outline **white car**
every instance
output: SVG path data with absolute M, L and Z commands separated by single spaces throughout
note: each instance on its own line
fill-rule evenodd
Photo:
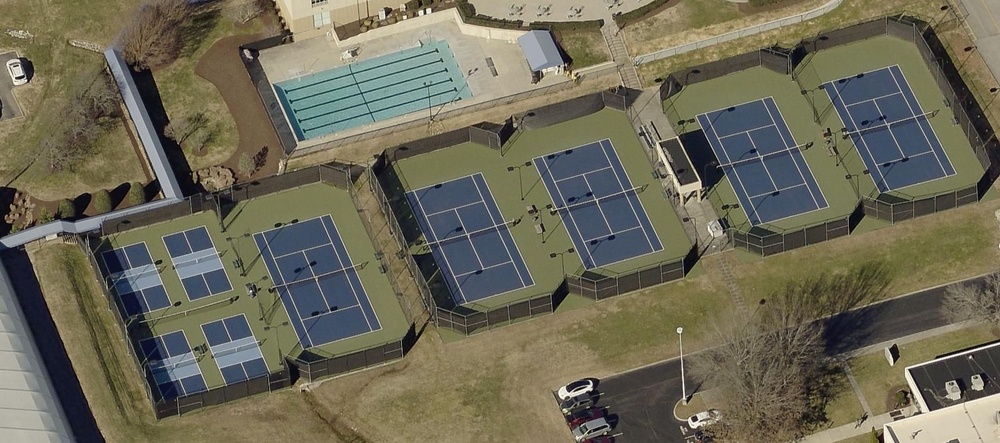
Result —
M 11 78 L 14 86 L 18 86 L 26 84 L 28 81 L 26 73 L 20 59 L 15 58 L 7 61 L 6 64 L 7 71 Z
M 583 380 L 578 380 L 559 388 L 557 395 L 560 400 L 563 400 L 583 394 L 589 394 L 593 392 L 595 387 L 594 381 L 590 379 L 581 379 Z
M 722 414 L 719 410 L 713 409 L 709 409 L 708 411 L 704 411 L 689 417 L 688 424 L 691 429 L 698 429 L 718 422 L 722 418 Z

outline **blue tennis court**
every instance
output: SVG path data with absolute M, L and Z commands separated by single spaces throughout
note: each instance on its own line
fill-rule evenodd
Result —
M 211 354 L 227 385 L 265 375 L 269 372 L 257 341 L 244 314 L 239 314 L 235 316 L 206 323 L 201 326 L 209 345 Z
M 503 217 L 482 174 L 472 175 L 408 192 L 406 196 L 419 226 L 448 285 L 456 304 L 461 305 L 534 285 L 532 278 Z
M 105 264 L 105 279 L 107 286 L 115 291 L 127 316 L 133 316 L 154 311 L 165 308 L 171 304 L 159 274 L 159 270 L 154 263 L 144 242 L 138 243 L 102 252 L 101 256 Z
M 888 67 L 829 82 L 823 86 L 844 124 L 845 137 L 850 136 L 865 164 L 879 192 L 886 192 L 954 175 L 956 172 L 929 121 L 937 112 L 924 112 L 898 65 Z
M 638 197 L 642 189 L 633 187 L 611 141 L 606 139 L 536 158 L 534 164 L 555 207 L 559 212 L 584 266 L 588 269 L 604 266 L 662 250 L 662 245 Z
M 309 139 L 384 120 L 431 107 L 435 107 L 473 96 L 462 72 L 447 41 L 418 42 L 416 47 L 289 80 L 275 83 L 274 88 L 298 140 Z
M 303 347 L 309 348 L 382 329 L 356 269 L 365 264 L 352 261 L 331 216 L 326 215 L 313 219 L 288 224 L 253 235 L 270 277 Z
M 737 198 L 751 225 L 769 223 L 825 208 L 829 205 L 801 151 L 803 145 L 797 145 L 773 98 L 768 97 L 699 115 L 698 121 L 718 161 L 719 165 L 734 188 Z
M 143 340 L 140 343 L 143 359 L 151 370 L 153 378 L 163 399 L 171 399 L 207 390 L 207 386 L 200 369 L 197 358 L 190 345 L 183 331 L 177 331 Z
M 201 226 L 196 228 L 164 236 L 163 241 L 169 253 L 174 269 L 180 278 L 189 300 L 195 300 L 230 291 L 233 289 L 218 253 L 205 227 Z

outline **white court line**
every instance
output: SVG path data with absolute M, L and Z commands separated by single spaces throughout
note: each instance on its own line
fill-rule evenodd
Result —
M 717 142 L 719 149 L 726 158 L 728 163 L 732 164 L 733 162 L 725 148 L 725 147 L 707 114 L 701 114 L 699 117 L 703 116 L 708 123 L 709 128 L 715 136 L 715 142 L 710 137 L 706 137 L 713 148 L 713 151 L 715 151 L 714 147 Z M 743 191 L 743 195 L 748 197 L 749 195 L 738 172 L 735 168 L 731 168 L 735 178 Z M 750 220 L 749 213 L 745 212 L 747 211 L 746 205 L 740 203 L 740 207 L 748 221 Z M 714 154 L 718 157 L 718 153 Z M 732 185 L 732 180 L 729 181 Z
M 604 170 L 611 169 L 610 164 L 609 166 L 577 174 L 565 177 L 558 179 L 553 179 L 553 182 L 557 183 L 577 178 L 584 177 L 595 172 L 599 172 Z
M 346 245 L 343 241 L 339 234 L 339 230 L 336 226 L 336 223 L 331 216 L 330 219 L 331 223 L 336 232 L 337 236 L 344 248 L 345 254 L 347 254 L 347 262 L 348 266 L 336 272 L 344 271 L 353 266 L 353 261 L 351 261 L 350 255 Z M 372 309 L 371 309 L 381 329 L 381 322 L 377 319 L 377 314 L 368 297 L 362 279 L 355 269 L 355 273 L 359 285 L 361 285 L 361 290 Z M 344 273 L 351 287 L 357 306 L 361 306 L 358 289 L 356 289 L 348 271 Z M 334 245 L 333 247 L 333 233 L 330 233 L 325 224 L 322 224 L 327 235 L 331 242 L 331 246 L 342 266 L 345 264 L 343 256 L 342 258 Z M 363 308 L 362 315 L 366 322 L 369 328 L 369 333 L 377 330 L 372 327 L 371 322 L 368 318 Z M 329 307 L 329 301 L 325 294 L 317 279 L 316 284 L 320 291 L 324 300 Z M 340 311 L 338 306 L 338 312 Z
M 429 217 L 449 212 L 454 211 L 467 207 L 478 205 L 482 201 L 476 201 L 478 202 L 473 202 L 465 204 L 451 208 L 439 211 L 432 213 L 424 212 L 425 217 L 429 218 Z M 423 207 L 421 203 L 421 208 L 423 211 Z
M 855 106 L 882 99 L 891 97 L 897 95 L 902 95 L 901 91 L 897 89 L 897 92 L 895 92 L 876 97 L 866 99 L 855 102 L 850 104 L 846 104 L 846 107 L 851 108 L 849 107 Z
M 825 198 L 825 196 L 819 183 L 809 164 L 801 154 L 797 159 L 796 156 L 792 155 L 793 162 L 799 167 L 799 159 L 805 164 L 805 168 L 810 174 L 815 184 L 820 196 L 824 201 L 824 205 L 820 206 L 817 201 L 816 209 L 798 214 L 795 215 L 800 215 L 829 207 L 829 200 Z M 774 108 L 778 111 L 778 115 L 782 120 L 784 122 L 788 122 L 775 102 Z M 785 127 L 791 136 L 791 131 L 785 123 Z M 812 194 L 812 190 L 810 188 L 810 194 L 813 195 L 814 200 L 816 200 L 816 196 Z M 792 141 L 794 147 L 796 146 L 794 136 Z M 800 174 L 802 174 L 801 169 L 800 170 Z M 772 96 L 771 100 L 774 101 Z
M 768 192 L 756 195 L 750 196 L 749 197 L 751 200 L 762 196 L 772 195 L 776 192 L 781 192 L 805 186 L 808 187 L 805 183 L 800 183 L 795 185 L 775 190 L 775 191 Z
M 599 211 L 609 233 L 613 231 L 609 221 L 607 218 L 605 213 L 600 205 L 600 199 L 596 195 L 593 188 L 590 184 L 588 179 L 584 175 L 584 181 L 586 185 L 590 195 L 594 197 L 592 200 Z M 580 203 L 580 204 L 589 203 L 589 201 Z M 571 212 L 571 209 L 566 210 Z
M 727 138 L 739 135 L 745 135 L 749 136 L 749 133 L 755 131 L 768 128 L 774 126 L 773 119 L 772 117 L 772 124 L 760 126 L 755 128 L 748 129 L 743 131 L 732 133 L 728 135 L 722 136 L 719 138 L 722 139 Z
M 933 144 L 924 129 L 922 125 L 919 124 L 919 118 L 918 121 L 918 126 L 928 144 L 928 148 L 935 156 L 935 158 L 938 162 L 942 173 L 946 177 L 952 175 L 947 173 L 941 160 L 941 159 L 934 150 Z M 902 87 L 895 75 L 894 71 L 890 67 L 889 72 L 896 83 L 898 88 L 912 114 L 917 115 L 910 103 L 905 94 L 902 94 Z M 947 160 L 954 170 L 954 165 L 947 156 L 947 152 L 934 131 L 933 127 L 930 122 L 926 117 L 924 120 L 930 128 L 935 139 L 938 140 L 942 153 L 949 159 Z M 915 100 L 917 100 L 916 96 L 906 79 L 904 74 L 898 65 L 892 65 L 898 69 L 901 75 L 904 75 L 904 82 L 910 90 L 911 94 Z M 919 101 L 917 103 L 918 107 L 920 106 Z
M 852 140 L 859 149 L 863 147 L 869 159 L 874 167 L 868 167 L 870 175 L 875 183 L 877 188 L 880 181 L 889 191 L 889 187 L 884 175 L 878 169 L 878 164 L 875 158 L 861 134 L 856 134 L 856 137 L 852 136 Z M 854 129 L 858 130 L 859 128 L 850 111 L 843 99 L 839 89 L 838 90 L 832 81 L 831 84 L 836 92 L 834 96 L 830 96 L 831 100 L 839 99 Z M 879 180 L 875 181 L 874 177 L 877 173 Z M 846 128 L 846 122 L 842 121 Z M 827 91 L 828 95 L 830 95 L 829 89 Z M 860 146 L 857 145 L 860 140 Z M 840 114 L 838 109 L 838 115 Z
M 326 243 L 296 251 L 280 255 L 274 255 L 272 252 L 272 257 L 275 261 L 282 258 L 310 251 L 332 245 L 332 243 Z M 343 264 L 340 265 L 343 266 Z
M 754 149 L 758 154 L 754 160 L 758 160 L 763 168 L 764 168 L 767 175 L 772 184 L 772 187 L 776 190 L 778 189 L 777 185 L 769 169 L 764 161 L 762 156 L 759 155 L 760 150 L 756 146 L 756 145 L 751 136 L 750 141 L 754 148 Z M 735 172 L 736 168 L 732 168 Z
M 553 186 L 559 197 L 559 200 L 564 204 L 560 206 L 554 197 L 548 189 L 548 186 L 544 186 L 551 199 L 558 209 L 567 207 L 568 202 L 563 195 L 550 171 L 550 165 L 545 162 L 544 156 L 539 157 L 546 166 L 546 172 L 553 181 Z M 577 232 L 577 237 L 581 240 L 583 239 L 581 231 L 571 211 L 565 211 Z M 533 161 L 540 175 L 542 175 L 542 171 L 538 168 L 538 163 Z M 583 251 L 579 251 L 578 254 L 583 262 Z M 591 259 L 591 263 L 593 264 L 593 258 L 590 254 L 589 248 L 587 251 L 588 255 Z M 584 249 L 586 249 L 586 244 L 584 244 Z
M 602 141 L 601 146 L 601 150 L 609 164 L 612 165 L 612 171 L 624 193 L 631 188 L 631 182 L 626 173 L 626 176 L 623 183 L 622 177 L 618 175 L 617 170 L 613 168 L 613 163 L 610 159 L 610 157 Z M 647 233 L 643 225 L 642 220 L 628 195 L 626 193 L 625 197 L 636 219 L 637 224 L 641 228 L 648 245 L 652 251 L 658 250 L 653 244 L 648 232 Z M 613 143 L 609 142 L 610 147 L 615 154 L 616 158 L 624 171 L 624 166 L 621 162 L 620 158 L 618 158 L 617 153 L 614 149 Z M 650 229 L 653 229 L 651 220 L 648 219 L 648 215 L 645 211 L 643 206 L 640 208 L 650 225 Z M 639 199 L 638 193 L 635 194 L 635 199 L 641 203 Z M 603 208 L 601 208 L 602 216 L 604 213 Z M 600 204 L 598 201 L 598 205 L 600 208 Z M 657 241 L 659 244 L 659 240 L 657 237 Z M 653 235 L 656 235 L 654 230 Z M 615 233 L 610 234 L 615 236 Z M 628 185 L 626 188 L 626 181 Z
M 492 212 L 485 201 L 485 197 L 478 183 L 475 179 L 473 181 L 483 203 L 494 226 L 501 226 L 493 216 Z M 530 270 L 528 276 L 532 283 L 531 285 L 527 285 L 516 264 L 514 264 L 514 268 L 523 288 L 533 286 L 534 282 L 530 275 Z M 505 238 L 500 233 L 499 227 L 497 231 L 501 239 L 511 263 L 514 263 L 513 256 Z M 499 207 L 495 202 L 495 198 L 492 197 L 492 192 L 489 188 L 484 176 L 482 182 L 487 185 L 487 192 L 494 201 L 494 205 L 499 213 L 502 219 L 503 215 Z M 523 258 L 520 254 L 515 241 L 515 250 L 519 256 L 520 259 L 523 263 Z M 511 240 L 514 242 L 513 235 L 510 235 Z M 525 263 L 524 267 L 527 271 L 527 266 Z M 501 220 L 500 222 L 505 222 L 505 220 Z M 508 235 L 510 233 L 508 227 Z
M 224 320 L 227 320 L 232 318 L 243 317 L 249 328 L 249 323 L 246 318 L 245 314 L 241 313 L 236 315 L 203 323 L 199 326 L 204 334 L 204 326 L 208 324 L 217 322 L 221 323 L 225 330 L 229 341 L 218 345 L 210 345 L 210 350 L 213 355 L 217 354 L 216 348 L 220 348 L 227 344 L 234 343 L 235 341 Z M 267 363 L 263 356 L 258 342 L 251 327 L 250 329 L 251 337 L 253 342 L 258 344 L 256 348 L 258 357 L 263 360 L 267 369 Z M 254 359 L 249 360 L 245 360 L 239 363 L 244 371 L 245 379 L 249 379 L 249 374 L 246 373 L 245 367 L 241 366 L 244 363 Z M 219 366 L 217 359 L 216 364 L 218 371 L 225 382 L 225 378 L 222 374 L 222 366 Z M 218 351 L 221 352 L 226 351 L 233 348 L 229 348 Z M 236 366 L 235 365 L 226 366 L 224 367 Z M 269 367 L 267 371 L 271 371 Z M 206 335 L 206 341 L 208 339 Z
M 893 133 L 888 123 L 885 127 L 890 136 L 893 140 L 899 152 L 901 157 L 906 157 L 906 155 L 902 148 L 900 144 Z M 881 107 L 877 104 L 879 103 L 875 103 L 876 109 L 880 116 L 885 116 L 885 113 L 881 109 Z M 859 136 L 863 137 L 864 135 L 862 132 Z
M 457 219 L 458 217 L 459 225 L 463 227 L 463 232 L 462 235 L 469 244 L 470 245 L 479 265 L 479 269 L 483 269 L 484 265 L 481 259 L 478 254 L 478 251 L 471 239 L 471 237 L 468 232 L 468 230 L 464 229 L 465 225 L 460 215 L 456 209 L 455 211 Z M 449 240 L 454 238 L 452 236 Z M 485 208 L 485 203 L 483 205 Z M 491 219 L 492 222 L 492 216 Z
M 285 289 L 288 300 L 292 305 L 296 314 L 293 318 L 298 318 L 302 329 L 303 333 L 310 344 L 310 347 L 315 346 L 309 333 L 308 328 L 306 328 L 297 305 L 292 297 L 290 288 L 288 287 L 290 283 L 287 283 L 278 263 L 272 259 L 274 263 L 274 268 L 283 284 L 282 285 Z M 263 233 L 260 234 L 264 242 L 265 248 L 270 252 L 271 248 L 266 235 Z M 275 293 L 279 299 L 282 297 L 281 290 L 276 288 Z M 286 312 L 290 319 L 293 319 L 284 303 L 282 302 L 283 307 L 285 308 Z M 272 284 L 275 280 L 273 274 L 272 276 Z M 270 273 L 270 269 L 268 269 L 269 275 Z
M 444 262 L 443 264 L 448 270 L 455 284 L 455 288 L 461 298 L 465 302 L 461 304 L 466 304 L 469 302 L 465 297 L 460 284 L 451 265 L 446 253 L 443 247 L 438 246 L 437 249 L 440 253 Z M 444 240 L 438 241 L 436 234 L 433 231 L 433 226 L 424 211 L 423 206 L 419 198 L 415 198 L 417 206 L 418 206 L 428 228 L 435 241 L 429 242 L 433 245 L 439 245 Z M 426 238 L 428 233 L 424 232 Z M 451 181 L 459 180 L 457 178 Z M 412 191 L 416 197 L 415 191 Z M 441 265 L 439 262 L 439 268 Z
M 457 277 L 462 277 L 482 271 L 485 271 L 491 269 L 497 268 L 503 266 L 512 265 L 515 263 L 512 261 L 507 261 L 486 267 L 468 272 L 460 274 L 456 274 Z
M 797 146 L 793 136 L 790 145 L 788 140 L 785 140 L 785 135 L 780 129 L 765 100 L 765 108 L 775 127 L 786 149 L 791 149 Z M 808 183 L 797 160 L 793 152 L 789 152 L 789 156 L 795 166 L 796 170 L 800 176 L 801 181 L 803 185 L 807 185 Z M 816 208 L 820 207 L 819 203 L 809 187 L 807 187 L 810 196 L 813 200 Z M 774 106 L 775 109 L 779 109 L 776 103 L 771 97 L 771 102 Z M 785 124 L 785 128 L 791 137 L 790 130 Z M 782 115 L 781 117 L 784 124 L 784 120 Z M 816 187 L 819 187 L 818 182 Z
M 643 230 L 642 226 L 634 226 L 636 227 L 629 228 L 621 231 L 613 232 L 608 235 L 604 235 L 584 240 L 586 244 L 596 240 L 601 241 L 607 240 L 611 236 L 616 236 L 620 234 L 636 230 Z M 622 261 L 631 259 L 632 257 L 627 258 L 622 260 Z

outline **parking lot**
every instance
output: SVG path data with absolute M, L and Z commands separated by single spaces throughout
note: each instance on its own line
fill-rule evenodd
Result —
M 13 84 L 9 74 L 7 72 L 5 67 L 2 67 L 3 72 L 0 76 L 0 121 L 5 121 L 17 118 L 22 117 L 23 113 L 12 93 Z M 18 57 L 15 52 L 5 52 L 0 55 L 0 67 L 4 66 L 7 61 Z
M 617 441 L 624 442 L 654 442 L 685 443 L 694 442 L 694 432 L 687 427 L 685 422 L 677 420 L 673 414 L 674 407 L 682 396 L 679 360 L 673 360 L 659 363 L 602 380 L 600 386 L 602 398 L 607 398 L 619 415 L 615 433 L 620 435 Z M 688 377 L 684 377 L 687 381 L 687 394 L 691 395 L 697 385 Z

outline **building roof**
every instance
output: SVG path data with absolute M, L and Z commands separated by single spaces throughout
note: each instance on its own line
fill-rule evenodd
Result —
M 962 351 L 924 363 L 907 367 L 905 374 L 923 411 L 927 412 L 1000 393 L 1000 342 L 989 345 Z M 947 398 L 946 383 L 956 381 L 961 391 L 961 397 L 954 401 Z M 980 375 L 984 384 L 981 391 L 974 389 L 972 379 L 973 375 Z
M 901 420 L 885 424 L 883 428 L 884 442 L 889 443 L 974 443 L 995 442 L 1000 441 L 1000 426 L 997 421 L 997 415 L 1000 410 L 1000 396 L 992 396 L 969 401 L 937 410 L 933 412 L 920 414 Z
M 562 65 L 565 63 L 553 38 L 549 31 L 535 30 L 527 32 L 518 38 L 517 40 L 527 60 L 529 66 L 532 71 L 540 71 L 545 69 Z
M 22 311 L 17 303 L 7 271 L 0 262 L 0 441 L 63 442 L 73 441 L 68 423 L 56 396 L 36 346 L 28 328 Z

